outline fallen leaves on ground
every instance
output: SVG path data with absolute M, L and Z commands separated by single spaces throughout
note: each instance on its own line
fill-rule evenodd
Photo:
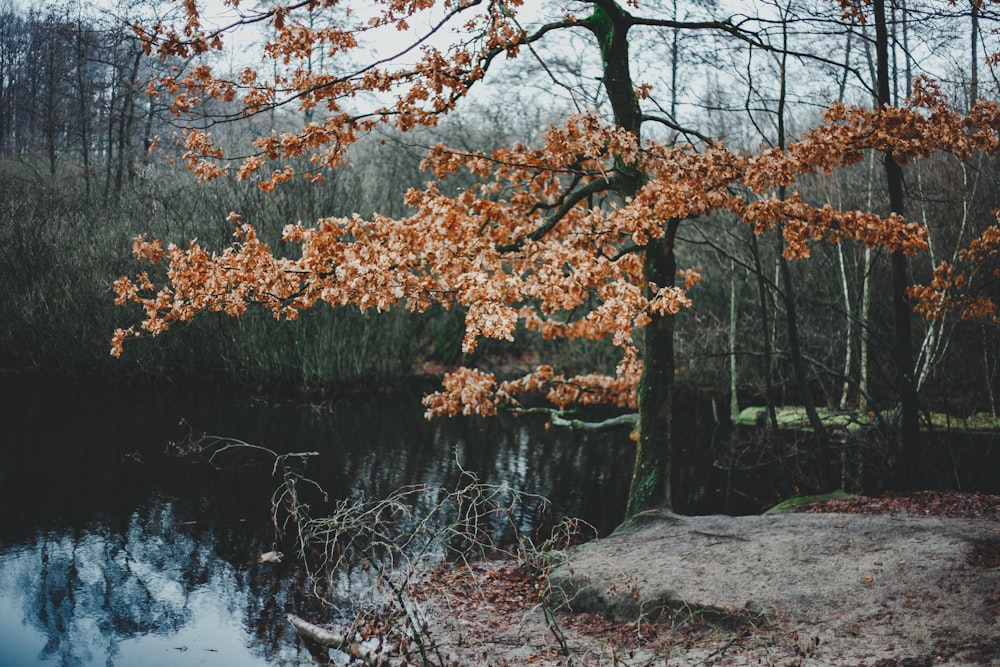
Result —
M 500 561 L 444 566 L 410 589 L 411 594 L 438 618 L 449 617 L 454 624 L 436 639 L 446 641 L 441 646 L 446 655 L 476 646 L 490 655 L 490 665 L 527 664 L 564 665 L 570 658 L 561 654 L 555 632 L 565 633 L 575 664 L 618 664 L 615 660 L 650 659 L 653 655 L 663 659 L 675 651 L 701 647 L 709 654 L 719 656 L 738 651 L 754 638 L 755 627 L 720 628 L 695 615 L 662 616 L 654 621 L 625 622 L 594 613 L 578 613 L 567 610 L 553 610 L 555 627 L 527 619 L 532 615 L 541 616 L 546 575 L 519 563 Z M 511 648 L 511 641 L 526 649 L 510 661 L 496 657 L 495 653 Z
M 899 513 L 958 518 L 981 518 L 1000 522 L 1000 496 L 980 493 L 966 493 L 951 491 L 922 491 L 907 495 L 887 494 L 881 497 L 860 496 L 841 500 L 830 500 L 809 505 L 795 507 L 797 512 L 812 513 L 845 513 L 856 514 Z
M 523 613 L 526 608 L 539 603 L 539 597 L 531 573 L 523 564 L 511 563 L 474 562 L 466 565 L 439 568 L 435 569 L 419 595 L 424 598 L 429 592 L 426 587 L 433 588 L 436 592 L 447 594 L 449 605 L 458 611 L 469 613 L 489 608 L 492 613 L 499 614 L 507 621 L 515 621 L 514 616 Z
M 467 664 L 470 659 L 488 665 L 567 665 L 571 659 L 560 653 L 557 638 L 540 617 L 545 578 L 538 570 L 510 561 L 488 561 L 440 567 L 409 590 L 414 600 L 423 603 L 426 614 L 438 621 L 428 628 L 444 655 L 456 660 L 455 664 Z M 622 622 L 597 614 L 560 610 L 553 619 L 566 639 L 575 665 L 663 663 L 674 657 L 697 654 L 716 664 L 736 663 L 758 650 L 778 650 L 776 645 L 801 647 L 785 664 L 808 664 L 818 647 L 812 638 L 778 624 L 764 627 L 719 628 L 693 617 L 662 618 L 654 622 Z M 1000 521 L 1000 496 L 975 493 L 925 491 L 909 495 L 863 496 L 797 508 L 801 512 L 832 512 L 856 514 L 893 513 Z M 1000 567 L 1000 542 L 985 540 L 973 544 L 967 556 L 970 565 L 988 568 Z M 929 656 L 901 657 L 887 656 L 876 661 L 856 663 L 873 667 L 922 667 L 933 659 Z M 1000 592 L 992 591 L 986 608 L 1000 611 Z M 930 593 L 914 592 L 904 595 L 908 601 L 922 599 Z M 847 634 L 855 638 L 860 632 L 860 625 L 848 626 Z M 958 648 L 940 654 L 952 655 Z M 785 633 L 780 641 L 775 633 Z

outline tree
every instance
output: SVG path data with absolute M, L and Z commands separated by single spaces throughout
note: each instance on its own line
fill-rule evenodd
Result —
M 6 0 L 0 6 L 0 155 L 6 155 L 12 152 L 13 147 L 12 134 L 16 121 L 15 112 L 15 76 L 22 69 L 20 61 L 24 50 L 22 42 L 25 34 L 24 19 L 14 11 L 13 2 Z
M 104 166 L 103 204 L 120 194 L 124 183 L 134 175 L 135 146 L 162 128 L 139 80 L 144 77 L 144 69 L 161 64 L 143 55 L 138 38 L 125 20 L 115 15 L 147 15 L 157 7 L 125 2 L 116 7 L 98 11 L 84 3 L 68 1 L 47 3 L 43 10 L 20 11 L 13 2 L 0 2 L 0 158 L 22 160 L 29 164 L 43 154 L 49 176 L 54 178 L 61 168 L 83 177 L 84 198 L 90 198 L 95 167 Z M 144 120 L 140 110 L 147 107 Z
M 901 217 L 810 205 L 794 188 L 800 175 L 826 172 L 862 160 L 866 149 L 889 151 L 901 162 L 939 151 L 995 147 L 1000 114 L 996 105 L 980 103 L 964 118 L 951 110 L 933 83 L 920 82 L 907 106 L 867 109 L 835 103 L 825 112 L 825 123 L 784 146 L 744 155 L 707 139 L 690 146 L 646 139 L 649 126 L 695 136 L 657 102 L 654 86 L 633 80 L 633 71 L 643 55 L 630 52 L 633 31 L 685 31 L 714 36 L 748 48 L 775 50 L 755 32 L 761 25 L 734 19 L 677 20 L 638 15 L 614 0 L 595 0 L 524 29 L 521 2 L 382 2 L 356 7 L 358 24 L 309 22 L 322 3 L 307 2 L 241 15 L 231 27 L 268 22 L 275 34 L 263 49 L 276 65 L 265 81 L 264 66 L 228 78 L 197 59 L 222 46 L 228 31 L 204 29 L 193 1 L 181 28 L 157 24 L 137 29 L 149 53 L 196 60 L 187 73 L 158 79 L 160 94 L 170 94 L 175 114 L 191 114 L 208 98 L 224 103 L 226 111 L 185 130 L 185 160 L 201 180 L 227 174 L 226 151 L 214 142 L 207 124 L 244 120 L 282 106 L 313 114 L 294 131 L 259 136 L 235 173 L 269 191 L 294 178 L 322 181 L 325 171 L 343 165 L 349 144 L 384 122 L 404 130 L 436 123 L 441 114 L 461 113 L 461 101 L 509 58 L 539 57 L 541 46 L 568 33 L 588 35 L 606 102 L 601 107 L 577 110 L 545 132 L 536 148 L 521 144 L 488 152 L 432 147 L 423 162 L 436 180 L 406 196 L 408 217 L 324 218 L 314 225 L 288 224 L 279 250 L 261 241 L 256 228 L 234 212 L 235 244 L 214 254 L 193 240 L 184 247 L 138 238 L 134 250 L 140 258 L 167 265 L 162 287 L 146 272 L 116 281 L 117 302 L 138 302 L 145 313 L 139 329 L 154 336 L 204 310 L 239 316 L 254 302 L 289 320 L 318 303 L 422 311 L 435 304 L 466 309 L 464 348 L 471 352 L 480 336 L 511 339 L 519 322 L 549 337 L 612 339 L 623 355 L 615 376 L 565 376 L 546 364 L 526 376 L 504 381 L 476 369 L 460 369 L 446 376 L 443 390 L 424 399 L 430 415 L 492 414 L 501 409 L 527 409 L 532 396 L 542 395 L 558 420 L 572 404 L 611 403 L 638 409 L 637 451 L 627 513 L 670 507 L 671 428 L 674 384 L 674 314 L 691 303 L 685 291 L 699 279 L 695 272 L 678 268 L 675 251 L 678 229 L 716 211 L 751 225 L 756 234 L 780 226 L 786 258 L 808 257 L 812 243 L 848 239 L 908 256 L 926 246 L 926 229 Z M 392 56 L 376 56 L 358 66 L 349 56 L 361 52 L 366 37 L 388 28 L 413 37 Z M 341 70 L 321 72 L 306 62 L 320 45 Z M 446 193 L 445 179 L 464 169 L 476 178 L 474 184 Z M 120 355 L 125 339 L 142 333 L 133 327 L 115 332 L 111 352 Z M 287 161 L 308 157 L 311 167 L 297 172 Z M 449 27 L 459 31 L 451 45 L 439 47 Z M 406 32 L 422 21 L 431 26 L 426 32 Z M 552 75 L 541 60 L 540 76 Z
M 919 406 L 914 371 L 911 334 L 911 307 L 907 302 L 907 290 L 909 286 L 908 259 L 901 250 L 894 250 L 891 255 L 893 308 L 895 326 L 893 348 L 896 370 L 896 382 L 900 400 L 900 420 L 898 452 L 903 462 L 904 476 L 908 485 L 918 484 L 922 472 L 919 462 L 920 452 Z M 894 101 L 890 95 L 889 62 L 889 29 L 886 17 L 884 0 L 873 0 L 873 14 L 876 35 L 875 42 L 877 79 L 876 84 L 878 104 L 887 107 Z M 887 182 L 890 210 L 893 214 L 904 215 L 904 180 L 901 166 L 890 146 L 883 154 L 883 164 Z

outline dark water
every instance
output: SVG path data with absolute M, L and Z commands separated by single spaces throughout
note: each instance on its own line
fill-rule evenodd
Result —
M 294 563 L 270 566 L 253 563 L 254 555 L 278 546 L 270 519 L 270 496 L 276 485 L 270 460 L 244 456 L 217 470 L 198 457 L 167 456 L 166 445 L 194 431 L 236 438 L 279 451 L 316 451 L 305 472 L 337 499 L 362 493 L 375 499 L 405 484 L 453 485 L 464 468 L 484 480 L 552 498 L 551 514 L 580 516 L 606 532 L 622 517 L 632 454 L 626 432 L 593 436 L 545 428 L 542 420 L 524 418 L 424 420 L 418 393 L 339 398 L 308 406 L 302 401 L 262 400 L 236 390 L 201 387 L 116 387 L 0 380 L 0 414 L 3 418 L 0 504 L 0 665 L 278 665 L 311 660 L 284 619 L 285 610 L 306 614 L 315 603 L 302 589 Z
M 301 573 L 293 561 L 274 566 L 254 563 L 255 555 L 283 545 L 277 542 L 270 516 L 270 497 L 276 486 L 270 458 L 233 456 L 214 468 L 202 458 L 170 456 L 164 451 L 193 432 L 236 438 L 280 452 L 316 451 L 304 471 L 336 499 L 358 495 L 379 499 L 405 484 L 455 485 L 464 470 L 476 473 L 483 482 L 505 485 L 551 499 L 547 513 L 529 505 L 516 520 L 525 532 L 563 515 L 581 517 L 603 535 L 613 528 L 623 515 L 634 448 L 626 430 L 596 435 L 548 428 L 540 417 L 424 420 L 418 392 L 344 397 L 320 401 L 261 399 L 235 388 L 162 386 L 122 387 L 0 379 L 0 667 L 27 665 L 91 666 L 277 665 L 312 664 L 311 658 L 283 617 L 287 610 L 318 619 L 336 615 L 303 589 Z M 735 448 L 747 446 L 714 427 L 709 406 L 687 405 L 680 409 L 674 432 L 687 457 L 676 464 L 678 510 L 687 513 L 754 513 L 794 491 L 788 466 L 719 466 Z M 985 492 L 1000 484 L 995 445 L 936 449 L 933 468 L 941 473 L 943 488 L 977 485 Z

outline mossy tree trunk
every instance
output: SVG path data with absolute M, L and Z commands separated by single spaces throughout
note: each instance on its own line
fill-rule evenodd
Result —
M 639 416 L 637 448 L 626 514 L 630 516 L 647 509 L 671 507 L 670 487 L 674 377 L 674 323 L 672 315 L 653 315 L 643 334 L 642 352 L 644 365 L 639 390 Z M 603 81 L 617 126 L 630 132 L 641 140 L 642 114 L 630 70 L 628 32 L 634 19 L 614 0 L 601 0 L 594 3 L 594 12 L 585 23 L 597 40 L 602 55 Z M 679 220 L 664 221 L 664 234 L 644 247 L 644 280 L 661 286 L 674 286 L 676 273 L 674 247 Z M 614 189 L 623 199 L 633 196 L 644 184 L 644 176 L 631 164 L 615 164 Z
M 644 367 L 639 387 L 639 417 L 637 447 L 627 507 L 627 517 L 648 509 L 672 509 L 671 490 L 671 466 L 673 450 L 672 429 L 675 363 L 674 354 L 674 315 L 653 315 L 643 334 Z M 662 286 L 673 286 L 675 282 L 676 266 L 674 247 L 679 220 L 673 219 L 668 222 L 663 236 L 646 246 L 644 266 L 644 280 Z

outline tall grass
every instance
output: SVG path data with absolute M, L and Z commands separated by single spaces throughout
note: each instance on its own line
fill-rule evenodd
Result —
M 180 243 L 195 237 L 208 249 L 225 248 L 233 239 L 228 213 L 235 210 L 256 227 L 262 239 L 277 247 L 282 226 L 293 221 L 309 222 L 323 216 L 381 213 L 394 216 L 406 214 L 402 196 L 411 187 L 421 187 L 428 176 L 419 169 L 420 144 L 436 144 L 440 137 L 407 136 L 406 142 L 395 136 L 384 146 L 379 135 L 352 147 L 352 167 L 337 170 L 321 185 L 287 182 L 272 195 L 262 194 L 253 184 L 224 179 L 199 186 L 187 171 L 147 162 L 119 196 L 109 201 L 87 196 L 81 171 L 68 167 L 54 179 L 24 163 L 0 163 L 0 275 L 5 292 L 0 305 L 0 369 L 45 369 L 108 374 L 240 376 L 252 381 L 291 383 L 388 383 L 405 377 L 420 358 L 443 363 L 485 363 L 486 356 L 539 358 L 571 374 L 596 370 L 612 373 L 620 355 L 608 342 L 543 340 L 536 334 L 519 330 L 516 342 L 482 340 L 472 358 L 462 354 L 463 312 L 435 307 L 421 316 L 398 311 L 380 314 L 321 306 L 306 312 L 296 322 L 277 322 L 266 313 L 252 310 L 236 321 L 220 314 L 205 314 L 163 336 L 129 341 L 123 360 L 109 357 L 109 338 L 114 329 L 137 323 L 142 318 L 137 306 L 114 307 L 111 284 L 117 277 L 148 269 L 131 258 L 131 240 L 140 234 Z M 520 124 L 510 121 L 479 129 L 461 126 L 449 130 L 475 142 L 500 142 Z M 450 178 L 447 188 L 462 187 L 466 174 Z
M 459 349 L 463 333 L 462 311 L 436 308 L 421 316 L 399 311 L 380 314 L 320 306 L 306 312 L 295 322 L 277 322 L 267 313 L 250 309 L 240 320 L 217 314 L 200 315 L 191 324 L 177 325 L 165 336 L 128 341 L 124 358 L 115 361 L 108 354 L 111 331 L 137 323 L 142 315 L 136 306 L 114 307 L 111 285 L 115 278 L 148 269 L 131 257 L 131 240 L 140 233 L 178 243 L 196 237 L 207 249 L 222 248 L 232 241 L 232 225 L 225 219 L 232 209 L 257 226 L 263 238 L 277 246 L 281 227 L 291 221 L 391 209 L 378 206 L 378 198 L 399 202 L 402 192 L 375 192 L 363 175 L 348 169 L 320 187 L 287 185 L 273 196 L 263 195 L 250 185 L 226 181 L 196 185 L 188 174 L 159 167 L 111 202 L 86 199 L 81 178 L 68 173 L 53 181 L 8 165 L 0 165 L 0 274 L 5 289 L 0 306 L 0 368 L 54 370 L 105 374 L 238 376 L 254 382 L 297 383 L 391 383 L 406 377 L 420 358 L 451 364 L 483 361 L 487 357 L 535 356 L 569 374 L 595 371 L 613 373 L 621 353 L 607 341 L 549 340 L 519 329 L 516 343 L 482 340 L 472 360 Z
M 209 248 L 224 247 L 231 239 L 231 225 L 225 220 L 229 210 L 247 211 L 264 233 L 274 238 L 285 223 L 316 213 L 311 209 L 330 204 L 329 196 L 267 198 L 252 189 L 231 182 L 195 186 L 188 175 L 162 170 L 111 202 L 86 199 L 81 179 L 65 173 L 57 180 L 44 179 L 10 164 L 0 166 L 0 278 L 4 287 L 0 307 L 0 367 L 10 370 L 58 370 L 62 372 L 152 375 L 228 375 L 266 382 L 345 383 L 389 383 L 407 376 L 419 354 L 434 354 L 434 342 L 413 335 L 425 325 L 408 312 L 362 313 L 355 309 L 314 308 L 295 322 L 277 322 L 268 313 L 251 311 L 239 320 L 209 313 L 160 337 L 132 341 L 121 361 L 109 356 L 109 337 L 115 328 L 136 323 L 141 315 L 135 308 L 114 306 L 111 285 L 116 277 L 145 269 L 130 256 L 131 239 L 141 233 L 177 242 L 196 237 Z M 452 314 L 439 313 L 436 329 L 459 333 Z M 446 353 L 458 343 L 439 341 Z

